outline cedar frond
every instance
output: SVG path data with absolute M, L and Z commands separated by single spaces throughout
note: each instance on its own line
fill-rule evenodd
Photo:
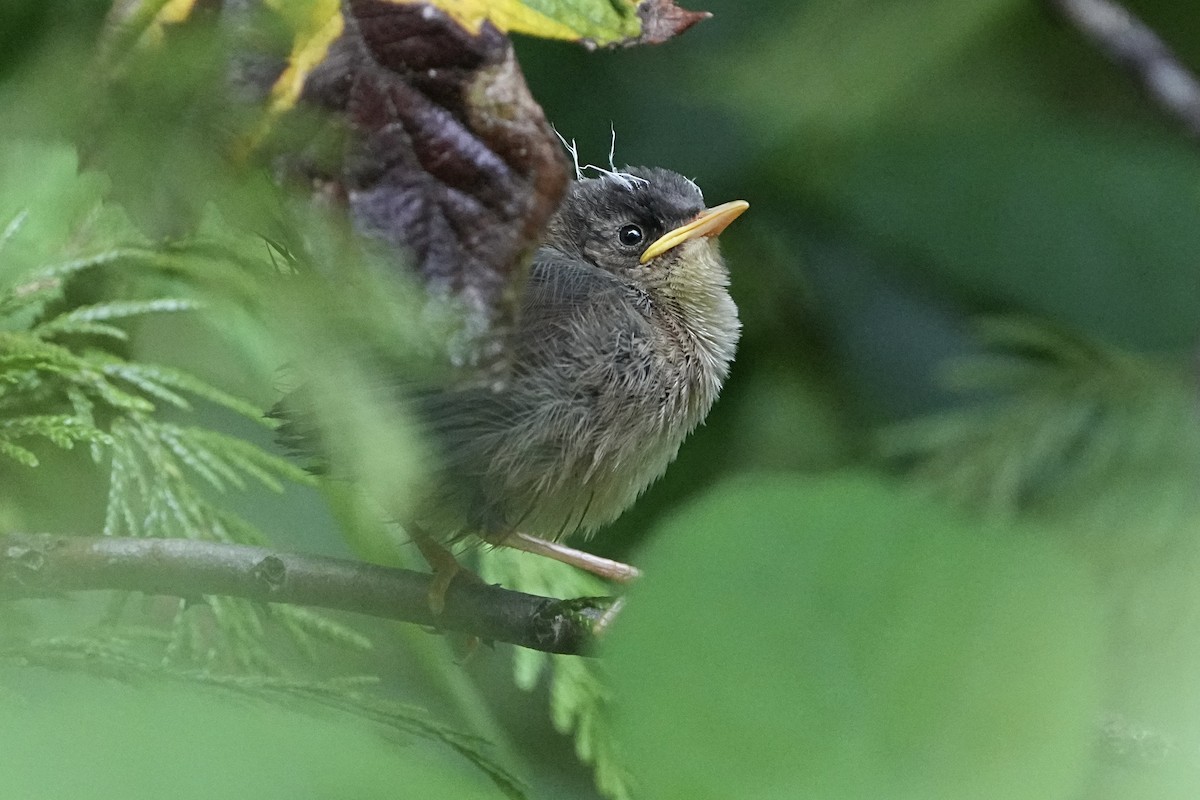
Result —
M 548 682 L 551 718 L 555 728 L 561 733 L 573 736 L 577 755 L 583 763 L 592 765 L 597 789 L 611 800 L 629 800 L 632 796 L 632 778 L 624 764 L 611 723 L 611 696 L 599 661 L 517 648 L 513 651 L 514 680 L 519 687 L 531 692 L 543 679 Z M 547 559 L 537 559 L 536 565 L 515 550 L 498 548 L 479 551 L 479 574 L 484 580 L 522 591 L 556 597 L 593 597 L 607 594 L 607 586 L 597 578 L 572 567 Z

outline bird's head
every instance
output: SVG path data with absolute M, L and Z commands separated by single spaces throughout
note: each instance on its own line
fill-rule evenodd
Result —
M 545 244 L 569 256 L 582 259 L 650 291 L 663 291 L 673 294 L 711 284 L 723 286 L 727 280 L 724 264 L 717 251 L 716 236 L 749 207 L 745 201 L 735 201 L 706 209 L 700 189 L 692 181 L 675 172 L 660 168 L 628 167 L 621 171 L 607 172 L 597 178 L 576 180 L 548 226 Z

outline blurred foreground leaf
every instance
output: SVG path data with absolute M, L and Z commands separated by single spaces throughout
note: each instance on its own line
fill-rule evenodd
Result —
M 763 475 L 720 487 L 666 523 L 641 561 L 648 576 L 636 586 L 606 650 L 620 702 L 620 722 L 628 754 L 647 797 L 730 798 L 991 798 L 1000 797 L 1073 798 L 1085 773 L 1098 719 L 1100 620 L 1092 586 L 1079 566 L 1057 549 L 1018 530 L 972 526 L 928 500 L 860 476 L 819 479 Z
M 1003 318 L 988 320 L 978 328 L 992 348 L 991 354 L 962 362 L 952 374 L 960 388 L 988 389 L 993 402 L 935 415 L 892 429 L 884 444 L 941 497 L 985 519 L 1034 520 L 1092 571 L 1106 614 L 1108 632 L 1102 666 L 1107 674 L 1105 710 L 1120 721 L 1106 725 L 1106 741 L 1088 797 L 1098 800 L 1193 798 L 1200 789 L 1200 694 L 1194 678 L 1200 668 L 1200 498 L 1200 417 L 1192 372 L 1026 320 Z
M 492 800 L 501 795 L 487 777 L 439 746 L 408 736 L 388 743 L 373 724 L 328 710 L 314 714 L 226 696 L 217 690 L 173 684 L 131 687 L 84 675 L 39 673 L 27 670 L 19 673 L 15 690 L 1 701 L 6 724 L 0 727 L 0 750 L 4 767 L 0 775 L 0 794 L 25 800 L 112 800 L 116 798 L 172 797 L 181 800 L 221 797 L 291 800 L 304 797 L 380 798 L 415 797 L 431 800 Z M 12 674 L 4 682 L 13 688 Z
M 73 148 L 39 142 L 9 140 L 0 147 L 0 288 L 9 289 L 35 268 L 79 253 L 97 234 L 97 219 L 102 216 L 98 207 L 107 182 L 97 173 L 79 175 L 77 158 Z M 114 242 L 110 240 L 95 243 L 100 246 L 111 246 Z M 127 234 L 129 229 L 118 225 L 121 234 Z M 100 235 L 113 233 L 102 229 Z M 109 216 L 119 216 L 109 209 Z

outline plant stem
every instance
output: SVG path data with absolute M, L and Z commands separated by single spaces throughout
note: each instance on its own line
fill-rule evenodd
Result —
M 1200 81 L 1176 56 L 1157 33 L 1114 0 L 1046 0 L 1048 7 L 1074 27 L 1102 51 L 1107 58 L 1129 70 L 1140 81 L 1150 98 L 1159 106 L 1183 122 L 1193 137 L 1200 137 Z
M 465 633 L 487 641 L 501 641 L 548 652 L 583 655 L 595 637 L 594 626 L 603 620 L 612 600 L 606 598 L 555 599 L 513 591 L 471 580 L 455 580 L 446 592 L 444 612 L 436 618 L 429 606 L 430 574 L 344 559 L 279 552 L 268 548 L 188 539 L 83 537 L 42 534 L 11 534 L 0 537 L 0 599 L 30 598 L 84 590 L 122 590 L 190 598 L 219 595 L 348 611 Z

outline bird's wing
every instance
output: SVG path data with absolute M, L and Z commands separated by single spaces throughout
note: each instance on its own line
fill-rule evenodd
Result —
M 614 364 L 613 352 L 640 339 L 645 320 L 632 305 L 637 291 L 611 273 L 544 247 L 536 256 L 523 293 L 521 311 L 514 340 L 513 373 L 504 389 L 474 388 L 423 393 L 415 399 L 441 460 L 441 502 L 465 511 L 469 527 L 514 523 L 525 512 L 512 504 L 522 499 L 492 497 L 488 485 L 513 479 L 508 470 L 551 470 L 564 458 L 558 452 L 555 404 L 570 403 L 573 393 L 603 380 L 598 374 Z
M 535 257 L 523 296 L 516 346 L 518 366 L 531 366 L 551 357 L 561 363 L 561 357 L 582 347 L 594 348 L 603 353 L 624 334 L 644 330 L 646 318 L 636 310 L 644 297 L 639 291 L 612 273 L 550 248 L 542 248 Z
M 452 453 L 471 449 L 471 444 L 492 437 L 511 427 L 524 410 L 521 406 L 521 378 L 532 370 L 559 370 L 580 356 L 580 348 L 611 340 L 641 320 L 629 307 L 630 287 L 610 273 L 545 247 L 536 254 L 523 294 L 517 330 L 514 339 L 514 377 L 505 389 L 476 388 L 422 391 L 414 398 L 420 415 L 436 439 Z
M 603 354 L 638 324 L 639 316 L 631 310 L 631 287 L 610 273 L 550 248 L 542 248 L 535 256 L 523 294 L 518 326 L 514 339 L 513 373 L 507 386 L 496 391 L 489 387 L 431 388 L 391 376 L 381 382 L 381 393 L 402 396 L 426 431 L 437 453 L 439 487 L 432 502 L 445 506 L 447 527 L 483 528 L 521 513 L 502 507 L 503 498 L 490 497 L 485 484 L 499 451 L 514 452 L 513 431 L 523 425 L 530 427 L 538 405 L 529 385 L 567 387 L 583 373 L 605 358 Z M 312 465 L 321 465 L 319 433 L 300 391 L 282 400 L 270 414 L 282 420 L 277 436 L 287 448 L 310 457 Z M 540 460 L 530 452 L 529 460 Z

